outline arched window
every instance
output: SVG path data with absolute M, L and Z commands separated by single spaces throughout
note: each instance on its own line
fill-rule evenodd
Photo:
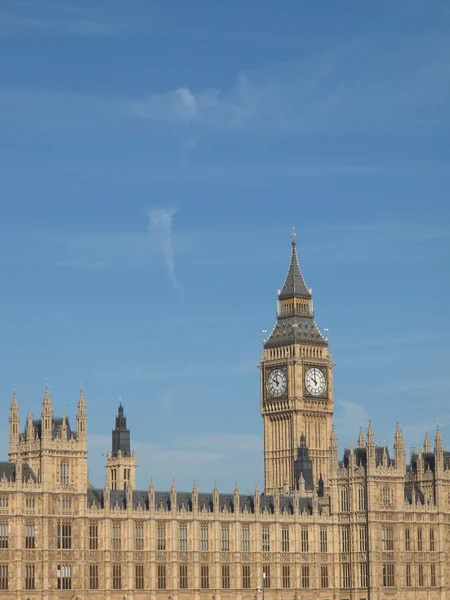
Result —
M 340 497 L 341 503 L 341 512 L 349 512 L 349 500 L 348 489 L 344 487 L 344 488 L 341 489 Z
M 65 461 L 61 461 L 60 466 L 60 482 L 62 486 L 65 486 L 69 485 L 69 466 L 67 462 Z

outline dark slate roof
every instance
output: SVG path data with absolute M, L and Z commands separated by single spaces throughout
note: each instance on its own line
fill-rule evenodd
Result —
M 16 464 L 9 462 L 0 462 L 0 478 L 5 476 L 7 480 L 12 482 L 16 480 Z M 35 483 L 37 480 L 36 476 L 28 464 L 24 463 L 22 465 L 22 481 L 26 482 L 30 480 Z
M 355 465 L 359 467 L 359 464 L 366 465 L 366 448 L 354 448 L 355 461 Z M 375 450 L 376 450 L 376 464 L 377 466 L 382 464 L 384 448 L 384 446 L 377 446 Z M 343 466 L 348 468 L 350 451 L 347 447 L 344 451 Z M 387 462 L 388 466 L 396 464 L 394 460 L 390 458 L 389 451 L 386 447 L 387 455 Z
M 329 345 L 318 328 L 313 317 L 301 316 L 293 316 L 281 317 L 280 315 L 269 338 L 265 343 L 263 347 L 270 348 L 286 344 L 303 343 L 324 346 Z
M 88 508 L 96 507 L 103 508 L 104 504 L 104 494 L 103 489 L 88 488 L 87 493 Z M 148 490 L 134 490 L 133 495 L 133 506 L 136 510 L 140 505 L 143 510 L 148 510 L 149 506 Z M 126 492 L 122 490 L 110 490 L 110 508 L 118 506 L 121 510 L 126 508 Z M 155 508 L 171 511 L 170 492 L 165 491 L 161 492 L 155 491 Z M 192 512 L 192 494 L 188 492 L 177 492 L 177 510 L 184 508 L 187 512 Z M 219 494 L 219 508 L 220 512 L 224 511 L 234 513 L 234 494 Z M 198 493 L 198 499 L 199 511 L 203 509 L 209 512 L 213 512 L 213 493 Z M 254 513 L 254 496 L 240 494 L 240 511 Z M 260 500 L 260 508 L 262 512 L 274 513 L 274 498 L 261 493 Z M 294 509 L 293 502 L 293 496 L 280 496 L 280 512 L 284 513 L 293 514 Z M 306 511 L 311 514 L 312 510 L 311 498 L 299 498 L 299 504 L 300 512 Z
M 59 433 L 62 429 L 63 419 L 62 417 L 53 417 L 52 428 L 52 439 L 59 437 Z M 41 439 L 42 433 L 42 419 L 33 419 L 32 423 L 38 438 Z M 71 430 L 69 419 L 70 418 L 66 417 L 67 431 L 67 440 L 71 439 L 71 437 L 76 437 L 76 433 Z M 26 433 L 27 425 L 25 422 L 25 427 L 22 436 L 26 440 Z
M 295 240 L 292 243 L 292 250 L 291 261 L 284 285 L 279 296 L 280 300 L 291 298 L 311 298 L 311 294 L 307 288 L 301 273 L 296 252 L 296 245 Z

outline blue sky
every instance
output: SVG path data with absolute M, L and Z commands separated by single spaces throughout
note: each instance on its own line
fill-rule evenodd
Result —
M 74 423 L 80 379 L 88 405 L 91 478 L 96 485 L 104 485 L 104 461 L 119 395 L 123 400 L 138 457 L 138 486 L 147 487 L 151 475 L 159 489 L 169 487 L 173 472 L 178 488 L 190 489 L 194 475 L 202 489 L 232 489 L 236 477 L 244 493 L 263 481 L 258 365 L 263 330 L 274 326 L 277 288 L 283 283 L 290 257 L 289 231 L 295 224 L 302 272 L 313 289 L 318 326 L 328 328 L 335 364 L 336 427 L 341 450 L 355 439 L 371 413 L 377 440 L 392 444 L 397 415 L 404 430 L 408 447 L 422 444 L 426 423 L 432 436 L 438 417 L 446 443 L 450 438 L 449 310 L 450 9 L 447 2 L 310 3 L 234 2 L 65 2 L 5 0 L 0 7 L 0 276 L 0 388 L 6 434 L 9 402 L 15 381 L 23 425 L 29 408 L 38 416 L 47 376 L 56 413 L 66 410 Z M 6 435 L 0 446 L 6 459 Z

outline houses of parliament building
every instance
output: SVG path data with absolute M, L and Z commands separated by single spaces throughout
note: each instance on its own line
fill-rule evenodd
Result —
M 55 416 L 49 391 L 46 387 L 39 419 L 30 413 L 21 427 L 18 402 L 14 391 L 9 415 L 9 460 L 0 464 L 0 598 L 23 600 L 232 600 L 447 600 L 450 596 L 450 453 L 444 451 L 440 431 L 407 459 L 402 432 L 397 423 L 392 456 L 386 446 L 377 446 L 371 424 L 340 457 L 333 422 L 333 363 L 328 342 L 315 323 L 311 290 L 306 286 L 298 263 L 295 238 L 293 233 L 291 261 L 283 288 L 279 292 L 276 324 L 264 344 L 260 362 L 260 399 L 264 444 L 264 488 L 246 496 L 237 488 L 225 494 L 214 486 L 211 491 L 178 491 L 173 481 L 169 491 L 158 491 L 151 480 L 147 489 L 136 489 L 136 456 L 130 445 L 130 434 L 123 407 L 119 406 L 107 459 L 106 485 L 100 490 L 89 483 L 87 459 L 87 406 L 81 390 L 73 428 L 67 416 Z

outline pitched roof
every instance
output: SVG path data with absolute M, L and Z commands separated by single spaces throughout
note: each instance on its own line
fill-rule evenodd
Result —
M 280 293 L 279 298 L 280 300 L 297 297 L 306 298 L 311 298 L 311 294 L 306 285 L 303 278 L 299 265 L 296 250 L 296 244 L 295 239 L 292 242 L 292 251 L 290 264 L 283 288 Z
M 272 332 L 264 347 L 269 348 L 281 345 L 298 343 L 302 342 L 313 345 L 327 346 L 328 344 L 326 340 L 321 333 L 316 324 L 313 317 L 290 316 L 278 319 Z

